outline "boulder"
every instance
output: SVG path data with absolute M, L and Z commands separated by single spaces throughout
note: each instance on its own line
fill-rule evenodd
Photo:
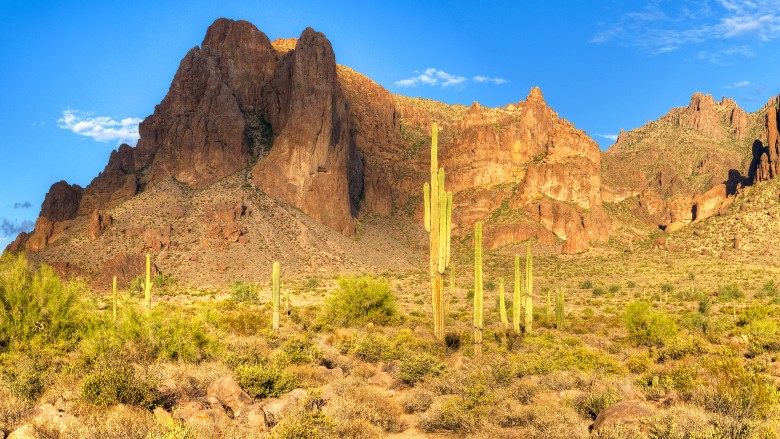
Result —
M 133 254 L 129 254 L 123 251 L 118 254 L 104 263 L 100 271 L 105 282 L 110 283 L 113 276 L 117 276 L 118 283 L 124 287 L 129 286 L 130 282 L 138 276 L 145 274 L 146 268 L 145 255 Z M 159 270 L 156 265 L 152 261 L 151 268 L 151 276 L 153 277 L 159 274 Z
M 231 377 L 221 377 L 212 383 L 207 390 L 207 396 L 213 396 L 225 406 L 229 407 L 234 412 L 243 407 L 252 404 L 252 399 Z
M 633 424 L 639 424 L 641 420 L 646 419 L 654 415 L 654 411 L 653 407 L 646 403 L 638 400 L 625 400 L 615 404 L 602 411 L 595 420 L 592 427 L 593 431 L 597 431 L 603 428 L 610 427 L 620 424 L 632 425 Z
M 295 389 L 279 398 L 268 398 L 262 402 L 262 409 L 265 415 L 266 424 L 268 427 L 272 427 L 282 419 L 282 418 L 290 413 L 304 401 L 308 394 L 304 389 Z

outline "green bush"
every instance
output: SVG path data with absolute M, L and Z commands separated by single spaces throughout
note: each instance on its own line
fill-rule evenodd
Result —
M 254 283 L 247 283 L 240 281 L 233 281 L 230 286 L 231 294 L 231 299 L 236 303 L 246 302 L 253 303 L 258 303 L 258 286 Z
M 592 393 L 586 396 L 576 404 L 578 411 L 583 415 L 592 419 L 594 419 L 605 409 L 621 401 L 621 397 L 615 392 L 611 390 L 599 393 Z
M 778 389 L 769 376 L 747 368 L 739 357 L 723 357 L 710 360 L 705 363 L 708 375 L 704 381 L 705 385 L 698 390 L 697 400 L 709 411 L 736 418 L 744 422 L 759 419 L 764 419 L 776 410 L 779 399 Z
M 284 342 L 280 348 L 280 352 L 275 361 L 286 364 L 302 364 L 311 363 L 321 358 L 322 354 L 318 347 L 312 341 L 310 337 L 304 336 L 298 336 Z
M 607 290 L 602 287 L 598 286 L 599 287 L 594 287 L 592 291 L 592 294 L 597 297 L 607 294 Z
M 258 364 L 244 364 L 236 367 L 237 382 L 241 388 L 254 398 L 259 398 L 278 397 L 295 389 L 298 385 L 299 379 L 297 375 L 284 369 L 280 365 Z
M 390 361 L 398 358 L 398 351 L 395 344 L 380 335 L 369 334 L 351 346 L 351 351 L 354 356 L 362 361 L 374 363 L 381 361 Z
M 339 277 L 339 286 L 327 301 L 325 315 L 325 319 L 333 324 L 346 325 L 361 324 L 371 322 L 378 324 L 388 324 L 396 313 L 395 297 L 391 292 L 389 283 L 381 279 L 376 279 L 370 276 L 365 275 L 358 277 Z
M 45 265 L 33 272 L 24 256 L 20 255 L 3 254 L 0 258 L 0 352 L 10 349 L 29 346 L 33 339 L 44 344 L 55 340 L 69 342 L 77 340 L 77 328 L 84 323 L 80 316 L 76 295 L 84 287 L 74 282 L 63 284 L 52 268 Z
M 686 356 L 693 355 L 695 356 L 703 353 L 703 341 L 697 338 L 691 337 L 676 337 L 669 340 L 667 344 L 659 354 L 658 361 L 662 362 L 670 360 L 678 360 Z
M 163 289 L 167 289 L 176 286 L 178 282 L 173 276 L 164 273 L 160 273 L 152 278 L 152 284 L 154 288 Z
M 726 302 L 741 298 L 744 298 L 744 294 L 736 283 L 731 283 L 733 284 L 721 285 L 718 289 L 718 300 L 722 302 Z
M 663 311 L 652 311 L 648 302 L 633 302 L 628 304 L 622 317 L 629 334 L 629 340 L 636 345 L 657 346 L 664 346 L 668 340 L 677 334 L 677 327 L 674 321 Z
M 756 298 L 762 299 L 766 297 L 770 297 L 773 298 L 777 297 L 780 292 L 780 290 L 774 281 L 770 280 L 763 285 L 761 289 L 756 292 Z
M 399 377 L 401 381 L 409 385 L 413 385 L 428 376 L 437 376 L 443 374 L 446 369 L 446 365 L 439 361 L 438 358 L 428 354 L 413 355 L 406 359 L 402 360 L 399 369 Z
M 593 284 L 592 280 L 588 279 L 589 280 L 584 280 L 580 285 L 580 289 L 589 289 L 593 288 Z
M 620 286 L 615 284 L 611 285 L 610 285 L 608 289 L 609 293 L 614 294 L 615 294 L 620 291 Z
M 138 406 L 149 409 L 155 405 L 158 397 L 156 387 L 153 382 L 138 378 L 131 366 L 117 364 L 100 366 L 97 371 L 87 376 L 84 381 L 82 388 L 82 397 L 87 401 L 95 405 L 108 406 L 121 403 Z

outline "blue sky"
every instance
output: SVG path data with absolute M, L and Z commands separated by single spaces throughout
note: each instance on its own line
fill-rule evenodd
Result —
M 607 148 L 618 130 L 636 128 L 678 106 L 686 105 L 693 91 L 734 98 L 744 108 L 752 112 L 780 91 L 779 64 L 780 0 L 640 1 L 537 1 L 440 2 L 436 5 L 410 1 L 366 2 L 195 0 L 176 2 L 138 0 L 133 2 L 77 1 L 8 1 L 0 3 L 0 54 L 0 97 L 0 247 L 20 230 L 31 228 L 49 185 L 61 179 L 84 186 L 101 171 L 118 142 L 134 142 L 137 122 L 151 113 L 164 96 L 183 55 L 201 42 L 209 23 L 219 17 L 249 20 L 272 39 L 298 36 L 307 25 L 326 34 L 334 46 L 337 61 L 365 74 L 393 92 L 455 103 L 500 106 L 524 99 L 532 86 L 540 86 L 549 105 Z

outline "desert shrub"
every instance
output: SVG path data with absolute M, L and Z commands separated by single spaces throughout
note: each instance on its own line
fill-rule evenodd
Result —
M 320 286 L 320 282 L 318 278 L 314 277 L 308 277 L 304 285 L 305 288 L 310 290 L 318 288 Z
M 656 375 L 650 374 L 646 375 L 642 384 L 648 387 L 662 388 L 667 391 L 688 392 L 694 389 L 697 384 L 698 374 L 696 367 L 683 364 L 677 364 L 671 367 L 661 370 Z
M 276 362 L 284 364 L 303 364 L 315 362 L 321 358 L 322 354 L 320 350 L 309 336 L 298 336 L 288 340 L 281 345 L 280 352 L 276 358 Z
M 491 279 L 487 280 L 486 280 L 484 284 L 484 287 L 486 291 L 493 291 L 496 289 L 496 285 L 494 281 Z
M 592 294 L 597 297 L 607 294 L 607 290 L 602 287 L 598 286 L 592 289 Z
M 744 294 L 740 288 L 735 282 L 730 284 L 722 285 L 718 288 L 718 301 L 725 302 L 732 301 L 736 299 L 744 298 Z
M 82 321 L 76 295 L 84 287 L 74 282 L 63 284 L 52 268 L 44 265 L 34 272 L 28 265 L 26 258 L 22 255 L 17 256 L 5 253 L 0 259 L 0 323 L 0 351 L 39 343 L 47 344 L 53 341 L 74 341 L 77 337 L 77 328 Z
M 589 279 L 588 279 L 581 282 L 580 287 L 580 289 L 592 289 L 593 287 L 593 282 Z
M 235 370 L 237 377 L 237 384 L 254 398 L 259 398 L 278 397 L 296 388 L 299 380 L 298 376 L 278 365 L 266 364 L 243 364 L 238 366 Z
M 555 371 L 572 371 L 577 370 L 587 372 L 596 371 L 608 374 L 623 373 L 624 369 L 615 359 L 608 355 L 585 346 L 580 340 L 573 338 L 561 338 L 553 337 L 549 332 L 540 336 L 528 339 L 525 343 L 526 351 L 514 356 L 512 363 L 515 368 L 515 373 L 521 376 L 528 375 L 548 374 Z
M 774 298 L 777 297 L 780 292 L 780 290 L 774 281 L 775 280 L 770 280 L 763 285 L 756 293 L 755 297 L 761 299 L 768 297 Z
M 661 292 L 666 293 L 672 293 L 674 289 L 673 285 L 672 285 L 668 283 L 664 283 L 660 285 L 660 288 Z
M 688 405 L 674 405 L 653 417 L 651 421 L 647 423 L 650 429 L 649 435 L 651 439 L 718 439 L 722 437 L 711 420 L 711 416 L 699 407 Z
M 129 287 L 129 291 L 132 295 L 136 296 L 144 293 L 145 279 L 145 275 L 142 274 L 137 276 L 131 280 Z
M 413 355 L 401 361 L 399 369 L 399 377 L 401 381 L 412 386 L 429 375 L 438 376 L 445 372 L 447 366 L 437 358 L 431 355 L 423 353 L 418 355 Z
M 693 355 L 699 355 L 703 353 L 702 340 L 694 337 L 676 337 L 669 340 L 664 348 L 660 352 L 658 356 L 658 361 L 662 362 L 670 360 L 678 360 L 686 356 Z
M 336 396 L 330 400 L 324 409 L 325 413 L 340 424 L 355 420 L 361 420 L 367 422 L 371 425 L 379 428 L 382 432 L 393 433 L 399 432 L 404 428 L 400 419 L 403 412 L 400 406 L 387 396 L 384 391 L 372 387 L 344 385 L 346 386 L 335 386 L 333 390 Z
M 618 293 L 620 290 L 620 286 L 615 284 L 611 285 L 610 285 L 608 289 L 609 293 L 614 294 Z
M 703 385 L 698 387 L 694 399 L 708 410 L 730 418 L 735 421 L 728 426 L 730 432 L 726 432 L 725 437 L 740 437 L 749 427 L 752 421 L 764 419 L 776 412 L 779 398 L 777 387 L 767 375 L 752 370 L 745 366 L 738 356 L 722 356 L 706 362 L 706 378 Z
M 389 283 L 381 279 L 376 279 L 370 276 L 365 275 L 358 277 L 339 277 L 338 287 L 327 301 L 325 313 L 325 319 L 334 324 L 346 325 L 361 324 L 371 322 L 379 324 L 389 323 L 396 313 L 395 297 L 391 292 Z
M 244 302 L 255 303 L 259 302 L 258 295 L 258 285 L 255 283 L 248 283 L 240 281 L 233 281 L 230 286 L 231 299 L 236 303 L 240 303 Z
M 51 356 L 46 350 L 33 350 L 17 351 L 0 355 L 0 363 L 3 380 L 11 392 L 17 397 L 29 402 L 34 402 L 43 392 L 51 380 L 47 372 L 52 361 Z
M 582 310 L 582 318 L 587 320 L 592 318 L 595 316 L 595 312 L 592 308 L 588 307 L 587 307 Z
M 654 363 L 652 357 L 647 353 L 641 353 L 630 356 L 627 360 L 626 365 L 631 373 L 643 373 L 649 370 L 649 369 Z
M 422 415 L 418 426 L 425 432 L 452 431 L 461 434 L 466 434 L 480 431 L 488 422 L 487 416 L 494 401 L 493 392 L 486 377 L 472 376 L 472 379 L 461 387 L 459 396 L 441 398 L 435 401 L 427 412 Z
M 340 437 L 336 431 L 336 425 L 334 421 L 319 410 L 311 411 L 300 411 L 290 416 L 284 418 L 275 425 L 271 431 L 269 437 L 271 439 L 328 439 Z
M 176 286 L 178 282 L 172 275 L 164 274 L 165 273 L 160 273 L 152 278 L 152 284 L 154 288 L 163 289 L 167 289 Z
M 605 409 L 622 400 L 618 393 L 612 390 L 607 390 L 607 391 L 596 393 L 591 393 L 585 396 L 578 401 L 574 402 L 578 412 L 587 417 L 594 419 Z
M 633 302 L 628 304 L 622 317 L 629 334 L 629 340 L 636 345 L 657 346 L 662 346 L 671 338 L 677 334 L 677 327 L 674 321 L 663 311 L 653 311 L 648 302 Z
M 759 319 L 752 320 L 742 328 L 742 333 L 748 336 L 750 351 L 754 354 L 759 354 L 768 351 L 775 351 L 780 350 L 780 341 L 778 341 L 778 334 L 779 330 L 777 322 L 773 319 L 764 317 Z
M 129 358 L 130 360 L 147 361 L 156 359 L 165 360 L 178 360 L 190 362 L 198 362 L 212 356 L 211 350 L 216 343 L 202 319 L 190 311 L 186 311 L 182 308 L 165 303 L 158 303 L 151 312 L 140 310 L 134 307 L 124 307 L 121 311 L 118 325 L 114 325 L 112 321 L 103 322 L 103 326 L 90 335 L 92 339 L 85 341 L 95 348 L 98 355 L 110 350 L 116 351 L 117 347 L 124 353 L 134 353 L 138 358 Z
M 636 286 L 636 282 L 632 281 L 627 281 L 626 287 L 627 286 L 629 288 L 635 288 Z
M 400 402 L 405 412 L 409 414 L 416 413 L 421 413 L 428 410 L 433 402 L 433 394 L 429 391 L 425 389 L 416 388 L 402 396 Z
M 398 352 L 395 344 L 383 336 L 371 333 L 369 334 L 352 345 L 351 352 L 354 356 L 362 361 L 373 363 L 381 361 L 389 361 L 398 358 Z
M 703 295 L 702 295 L 699 300 L 698 308 L 698 312 L 703 315 L 704 315 L 708 314 L 711 308 L 712 304 L 712 302 L 709 296 Z
M 106 406 L 114 405 L 119 403 L 139 406 L 148 409 L 155 405 L 158 397 L 156 386 L 152 381 L 137 377 L 133 368 L 126 365 L 111 364 L 111 365 L 100 365 L 96 371 L 86 376 L 82 386 L 82 397 L 87 401 L 95 405 Z

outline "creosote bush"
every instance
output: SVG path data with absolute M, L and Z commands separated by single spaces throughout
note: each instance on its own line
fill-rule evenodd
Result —
M 399 379 L 406 384 L 413 385 L 428 376 L 437 376 L 443 374 L 446 369 L 446 365 L 430 354 L 413 355 L 401 361 L 399 372 Z
M 102 365 L 94 372 L 85 378 L 82 388 L 82 397 L 87 401 L 95 405 L 108 406 L 120 403 L 139 406 L 145 408 L 152 408 L 156 403 L 158 397 L 156 387 L 153 382 L 137 377 L 132 367 L 125 365 L 115 365 Z
M 377 279 L 367 275 L 356 277 L 352 276 L 346 277 L 341 277 L 338 282 L 338 287 L 328 299 L 324 319 L 330 323 L 346 326 L 371 322 L 377 324 L 388 324 L 396 314 L 395 296 L 391 293 L 390 284 L 383 279 Z
M 289 392 L 297 387 L 299 380 L 298 376 L 278 365 L 264 364 L 243 364 L 236 367 L 237 382 L 241 388 L 254 398 L 259 398 L 278 397 Z
M 252 303 L 258 303 L 258 286 L 254 283 L 248 283 L 240 281 L 233 281 L 230 286 L 231 300 L 237 303 L 247 302 Z
M 663 311 L 655 311 L 651 309 L 651 305 L 647 302 L 632 302 L 626 306 L 626 309 L 622 317 L 629 334 L 629 340 L 636 345 L 657 346 L 663 346 L 673 337 L 677 334 L 677 327 L 674 321 Z

